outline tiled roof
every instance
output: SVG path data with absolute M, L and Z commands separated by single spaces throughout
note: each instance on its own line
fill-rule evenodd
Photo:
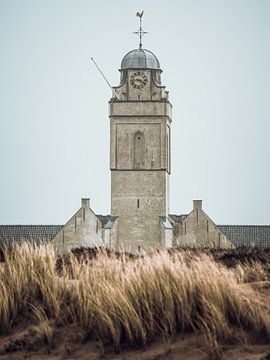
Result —
M 116 216 L 108 216 L 109 219 L 107 223 L 103 226 L 105 230 L 106 229 L 111 229 L 115 222 L 117 218 Z
M 189 215 L 187 214 L 177 215 L 175 214 L 169 214 L 169 216 L 173 221 L 177 222 L 181 222 Z
M 16 242 L 26 240 L 26 241 L 38 243 L 42 241 L 48 241 L 52 239 L 56 234 L 64 225 L 0 225 L 0 246 L 5 243 L 10 244 L 15 241 Z
M 173 226 L 169 220 L 169 218 L 165 216 L 160 216 L 160 221 L 164 228 L 165 229 L 173 229 Z
M 0 225 L 0 247 L 5 243 L 10 244 L 15 241 L 15 242 L 19 242 L 25 240 L 31 242 L 39 243 L 43 241 L 50 241 L 61 229 L 64 225 Z M 102 216 L 104 215 L 97 215 L 101 222 L 103 228 L 107 224 L 111 217 L 110 215 Z
M 270 248 L 270 225 L 216 225 L 229 239 L 236 246 L 253 246 L 266 247 Z M 185 214 L 181 215 L 170 214 L 169 217 L 175 222 L 183 222 L 188 215 Z
M 217 225 L 218 228 L 232 241 L 235 246 L 251 246 L 270 247 L 270 225 Z
M 59 232 L 64 225 L 0 225 L 0 247 L 5 243 L 10 244 L 15 241 L 16 242 L 26 240 L 32 242 L 38 243 L 42 241 L 49 241 Z M 250 246 L 270 247 L 270 225 L 217 225 L 218 228 L 232 241 L 234 245 L 239 246 L 243 245 Z M 101 220 L 103 227 L 106 225 L 111 218 L 110 216 L 97 215 L 100 220 Z M 169 215 L 175 221 L 182 221 L 187 215 Z

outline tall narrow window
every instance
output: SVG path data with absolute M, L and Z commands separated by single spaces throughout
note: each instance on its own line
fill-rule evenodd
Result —
M 134 136 L 134 168 L 137 169 L 143 168 L 145 164 L 145 140 L 144 135 L 141 131 L 137 131 Z
M 137 208 L 141 207 L 140 206 L 140 201 L 141 200 L 137 199 Z

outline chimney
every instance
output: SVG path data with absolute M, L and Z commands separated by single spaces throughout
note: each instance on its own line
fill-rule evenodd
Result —
M 193 210 L 197 210 L 195 209 L 199 210 L 202 210 L 202 200 L 193 200 Z
M 81 198 L 81 207 L 84 208 L 90 208 L 90 198 Z

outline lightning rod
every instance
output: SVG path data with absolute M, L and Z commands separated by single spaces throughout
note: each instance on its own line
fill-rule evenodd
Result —
M 91 59 L 98 70 L 106 82 L 107 84 L 110 88 L 117 99 L 120 100 L 118 96 L 113 88 L 103 73 L 93 58 L 92 56 Z

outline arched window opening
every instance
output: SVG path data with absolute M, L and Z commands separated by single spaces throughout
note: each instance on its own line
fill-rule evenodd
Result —
M 141 131 L 137 131 L 135 134 L 134 139 L 134 168 L 137 169 L 144 167 L 145 163 L 145 140 L 144 135 Z

